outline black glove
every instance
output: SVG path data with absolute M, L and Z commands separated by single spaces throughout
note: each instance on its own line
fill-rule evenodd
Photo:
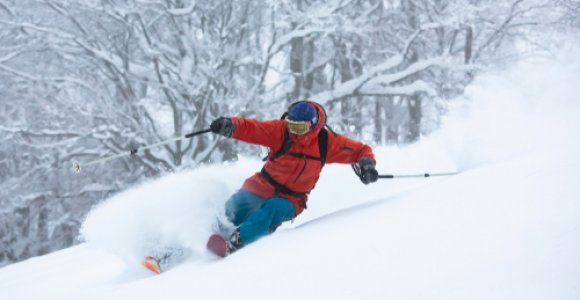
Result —
M 233 132 L 235 129 L 235 125 L 231 119 L 229 118 L 224 117 L 220 117 L 212 122 L 210 126 L 211 131 L 229 138 L 231 137 Z
M 376 169 L 375 168 L 373 159 L 369 157 L 362 157 L 358 162 L 359 167 L 361 172 L 360 177 L 361 181 L 365 184 L 368 184 L 372 182 L 376 182 L 378 179 L 378 173 Z

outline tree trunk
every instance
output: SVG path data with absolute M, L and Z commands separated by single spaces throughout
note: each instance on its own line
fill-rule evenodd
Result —
M 387 98 L 385 101 L 386 104 L 383 107 L 385 115 L 385 118 L 387 126 L 385 134 L 385 142 L 388 144 L 397 144 L 399 139 L 399 132 L 397 124 L 399 123 L 394 120 L 394 113 L 395 107 L 394 103 L 395 99 L 393 96 L 387 96 Z
M 473 35 L 473 29 L 472 27 L 468 27 L 466 28 L 465 49 L 465 55 L 464 60 L 465 58 L 465 64 L 467 64 L 471 63 L 472 59 L 472 55 Z M 467 71 L 466 74 L 467 79 L 471 81 L 472 80 L 474 76 L 472 71 Z
M 300 98 L 302 92 L 303 76 L 303 63 L 304 41 L 303 37 L 292 38 L 291 44 L 290 57 L 290 69 L 292 73 L 294 80 L 294 86 L 291 95 L 291 102 L 293 102 Z
M 373 138 L 375 142 L 375 143 L 380 144 L 383 142 L 383 121 L 382 117 L 383 107 L 382 102 L 385 100 L 381 98 L 383 97 L 376 97 L 375 99 L 374 120 L 374 131 Z
M 418 93 L 409 97 L 407 101 L 408 101 L 408 108 L 410 121 L 409 124 L 409 130 L 407 135 L 406 142 L 412 143 L 418 141 L 420 137 L 421 133 L 422 106 L 422 98 Z
M 407 98 L 409 121 L 408 133 L 405 136 L 405 142 L 414 142 L 418 140 L 420 136 L 422 116 L 422 103 L 421 95 L 415 94 Z M 419 12 L 414 0 L 406 0 L 404 3 L 404 8 L 407 15 L 408 23 L 409 27 L 413 30 L 419 30 L 419 21 L 418 14 Z M 416 63 L 419 59 L 419 50 L 416 44 L 410 48 L 408 60 L 409 65 Z M 418 80 L 417 76 L 411 76 L 408 80 L 413 81 Z
M 353 44 L 352 49 L 348 49 L 346 42 L 340 42 L 338 56 L 338 65 L 336 66 L 339 70 L 342 84 L 343 83 L 361 75 L 363 70 L 362 65 L 358 57 L 361 57 L 362 50 L 360 41 L 355 40 Z M 358 96 L 351 96 L 349 97 L 344 97 L 341 101 L 341 108 L 342 122 L 349 132 L 351 125 L 354 126 L 354 133 L 361 137 L 363 125 L 362 111 L 360 104 L 362 97 Z
M 306 67 L 312 65 L 314 58 L 314 54 L 315 46 L 313 40 L 304 45 L 303 60 L 302 64 L 303 72 L 308 68 Z M 303 92 L 300 99 L 296 100 L 301 100 L 308 97 L 312 94 L 312 90 L 314 83 L 315 72 L 310 72 L 307 74 L 303 74 L 302 78 L 303 82 Z

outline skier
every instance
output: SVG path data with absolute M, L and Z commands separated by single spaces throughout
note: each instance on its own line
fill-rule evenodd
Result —
M 358 174 L 365 185 L 378 180 L 378 173 L 375 168 L 375 160 L 372 150 L 369 146 L 335 133 L 324 128 L 326 123 L 326 114 L 321 105 L 311 101 L 300 101 L 291 105 L 281 120 L 259 121 L 252 119 L 233 117 L 221 117 L 212 122 L 210 126 L 212 132 L 228 137 L 251 143 L 269 147 L 270 151 L 262 170 L 246 180 L 240 190 L 233 195 L 225 204 L 226 217 L 235 227 L 232 234 L 225 232 L 225 238 L 218 234 L 212 235 L 208 241 L 207 248 L 216 254 L 223 257 L 264 236 L 275 231 L 281 223 L 292 220 L 306 209 L 309 192 L 314 188 L 325 163 L 334 163 L 357 164 Z M 143 262 L 144 267 L 158 274 L 166 267 L 187 256 L 181 248 L 166 250 L 157 255 L 147 256 Z
M 375 168 L 374 154 L 369 146 L 335 133 L 324 128 L 326 123 L 326 114 L 322 106 L 312 101 L 300 101 L 291 105 L 281 120 L 259 121 L 252 119 L 233 117 L 221 117 L 212 122 L 210 127 L 212 132 L 231 138 L 268 147 L 270 151 L 262 170 L 247 179 L 240 190 L 231 196 L 225 205 L 226 217 L 236 228 L 233 233 L 225 238 L 217 234 L 212 236 L 208 242 L 208 248 L 219 256 L 225 256 L 243 247 L 276 230 L 281 223 L 292 220 L 307 208 L 308 195 L 318 181 L 323 165 L 329 163 L 358 164 L 361 180 L 365 185 L 378 180 L 378 173 Z

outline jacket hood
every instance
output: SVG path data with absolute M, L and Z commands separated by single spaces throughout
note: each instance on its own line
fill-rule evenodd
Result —
M 313 134 L 315 132 L 317 135 L 319 131 L 324 128 L 325 124 L 326 126 L 327 117 L 325 109 L 320 104 L 310 100 L 306 101 L 311 104 L 317 110 L 318 116 L 318 120 L 317 124 L 313 130 L 312 129 Z

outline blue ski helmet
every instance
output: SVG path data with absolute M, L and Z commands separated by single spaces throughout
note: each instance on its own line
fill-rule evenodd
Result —
M 294 104 L 290 107 L 287 118 L 293 121 L 310 121 L 310 129 L 315 127 L 318 121 L 318 114 L 315 107 L 309 103 L 305 101 L 301 101 Z

